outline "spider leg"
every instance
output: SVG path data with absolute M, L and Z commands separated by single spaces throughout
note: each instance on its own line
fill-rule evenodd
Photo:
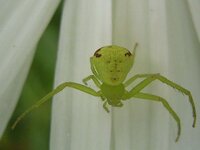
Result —
M 142 99 L 154 101 L 161 102 L 163 105 L 168 111 L 174 119 L 176 121 L 178 129 L 177 136 L 175 141 L 177 142 L 179 139 L 181 132 L 181 126 L 180 119 L 176 113 L 171 107 L 167 101 L 163 98 L 158 96 L 146 93 L 138 93 L 133 96 L 133 97 Z
M 93 82 L 94 82 L 96 86 L 100 88 L 101 84 L 98 80 L 94 75 L 91 75 L 87 77 L 82 80 L 85 85 L 87 85 L 87 83 L 89 80 L 93 80 Z
M 92 79 L 96 86 L 100 88 L 101 84 L 98 79 L 99 79 L 99 75 L 96 70 L 93 63 L 91 58 L 90 57 L 90 62 L 91 66 L 90 67 L 92 71 L 93 75 L 90 75 L 82 80 L 85 85 L 87 85 L 87 81 L 91 80 Z
M 151 76 L 149 75 L 154 75 L 152 74 L 136 74 L 136 75 L 127 80 L 124 84 L 125 88 L 126 87 L 128 86 L 136 80 L 136 79 L 141 78 L 145 78 Z
M 102 95 L 100 96 L 102 101 L 105 101 L 107 99 Z
M 106 99 L 105 95 L 104 97 L 103 95 L 101 91 L 102 90 L 98 91 L 98 95 L 99 94 L 102 101 L 105 101 Z
M 124 104 L 120 101 L 117 105 L 114 106 L 116 107 L 122 107 L 123 105 Z
M 97 92 L 91 88 L 87 87 L 87 86 L 72 82 L 67 82 L 63 83 L 58 86 L 52 91 L 45 96 L 29 108 L 23 113 L 18 117 L 14 123 L 11 128 L 14 129 L 19 122 L 29 113 L 36 108 L 43 104 L 47 101 L 52 97 L 61 91 L 65 88 L 68 87 L 76 89 L 83 92 L 91 95 L 94 96 L 100 97 L 101 95 L 101 93 Z
M 196 110 L 194 102 L 191 94 L 190 91 L 175 83 L 169 80 L 163 76 L 162 76 L 159 74 L 139 74 L 135 76 L 134 76 L 128 80 L 128 81 L 124 83 L 127 85 L 128 85 L 138 78 L 145 78 L 146 76 L 146 79 L 145 79 L 134 87 L 131 91 L 126 93 L 123 99 L 128 99 L 132 97 L 143 89 L 151 83 L 152 81 L 157 80 L 158 80 L 174 88 L 183 93 L 189 97 L 189 101 L 191 105 L 193 113 L 193 119 L 194 117 L 193 124 L 192 126 L 195 127 L 196 123 Z
M 105 101 L 103 105 L 103 107 L 106 111 L 108 114 L 110 112 L 108 108 L 107 107 L 107 101 Z

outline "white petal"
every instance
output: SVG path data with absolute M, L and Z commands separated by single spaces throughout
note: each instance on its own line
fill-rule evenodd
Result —
M 94 1 L 82 1 L 67 1 L 63 18 L 61 34 L 60 48 L 58 58 L 56 84 L 66 81 L 72 81 L 81 82 L 81 79 L 89 74 L 89 61 L 87 61 L 93 50 L 111 42 L 111 35 L 112 33 L 113 43 L 131 49 L 136 41 L 139 43 L 136 55 L 136 62 L 133 70 L 136 72 L 131 72 L 130 77 L 136 73 L 161 73 L 176 82 L 191 90 L 197 105 L 197 110 L 199 106 L 198 100 L 199 96 L 200 82 L 199 78 L 200 74 L 199 65 L 199 42 L 198 13 L 199 9 L 193 9 L 197 3 L 188 0 L 190 5 L 184 1 L 162 0 L 133 0 L 114 0 L 112 4 L 113 13 L 111 16 L 111 3 L 106 1 L 103 3 L 99 2 L 97 8 Z M 103 112 L 100 102 L 97 107 L 97 99 L 80 92 L 68 89 L 57 96 L 53 104 L 51 135 L 51 149 L 100 149 L 130 150 L 134 149 L 143 150 L 194 149 L 198 149 L 199 145 L 198 141 L 200 133 L 199 127 L 192 129 L 192 115 L 190 105 L 186 96 L 182 97 L 179 92 L 173 92 L 166 86 L 159 82 L 157 85 L 146 89 L 145 91 L 162 96 L 167 99 L 174 109 L 179 115 L 181 119 L 183 128 L 179 143 L 175 144 L 177 128 L 176 123 L 166 110 L 161 104 L 150 102 L 137 100 L 125 102 L 122 108 L 114 108 L 112 118 Z M 110 7 L 103 7 L 103 4 Z M 109 129 L 112 124 L 112 131 Z M 113 25 L 111 28 L 111 19 Z M 113 119 L 111 124 L 110 119 Z
M 191 90 L 197 105 L 197 109 L 200 107 L 198 103 L 200 84 L 199 56 L 200 58 L 199 50 L 200 48 L 198 40 L 189 11 L 188 6 L 184 1 L 153 0 L 145 1 L 147 0 L 129 1 L 131 0 L 121 1 L 115 1 L 114 12 L 114 27 L 113 31 L 114 43 L 120 45 L 127 45 L 126 47 L 131 48 L 135 41 L 139 43 L 139 46 L 136 52 L 136 62 L 133 70 L 138 73 L 161 73 L 176 82 Z M 180 115 L 182 122 L 182 132 L 180 140 L 180 144 L 175 144 L 177 129 L 176 123 L 163 106 L 157 103 L 136 100 L 125 103 L 122 109 L 114 109 L 113 127 L 114 131 L 112 138 L 114 143 L 112 147 L 116 150 L 127 149 L 149 150 L 188 149 L 198 149 L 199 128 L 192 129 L 192 118 L 191 107 L 186 96 L 182 97 L 180 93 L 178 92 L 171 93 L 166 86 L 162 87 L 163 83 L 158 82 L 157 86 L 154 86 L 146 91 L 165 97 L 175 110 Z M 199 8 L 193 16 L 198 16 Z
M 62 23 L 59 48 L 58 59 L 56 70 L 56 77 L 55 86 L 62 82 L 72 81 L 81 83 L 83 78 L 91 74 L 89 61 L 89 57 L 93 55 L 94 51 L 104 45 L 111 44 L 111 1 L 105 0 L 82 0 L 76 1 L 72 0 L 68 0 L 65 4 Z M 81 149 L 94 150 L 108 150 L 110 145 L 111 120 L 110 115 L 105 112 L 102 107 L 102 103 L 99 98 L 94 97 L 73 89 L 66 88 L 63 92 L 56 96 L 53 102 L 52 119 L 50 149 L 53 150 L 64 150 L 68 149 L 73 150 Z
M 191 23 L 192 22 L 193 23 L 196 33 L 198 37 L 199 42 L 200 40 L 200 17 L 199 13 L 200 9 L 199 11 L 200 5 L 200 1 L 198 0 L 187 0 L 188 2 L 189 11 L 191 12 L 188 12 L 192 14 L 191 15 L 190 19 L 192 19 Z
M 60 0 L 42 0 L 38 1 L 32 0 L 27 1 L 25 0 L 20 0 L 18 1 L 2 1 L 0 7 L 0 70 L 1 74 L 0 79 L 1 86 L 0 95 L 0 123 L 1 121 L 0 130 L 0 136 L 1 136 L 14 109 L 20 94 L 22 87 L 27 75 L 34 53 L 35 47 L 41 35 L 51 18 Z
M 196 29 L 195 22 L 192 18 L 192 15 L 189 8 L 188 3 L 184 3 L 183 1 L 171 1 L 167 3 L 168 17 L 168 28 L 169 54 L 169 74 L 172 79 L 186 88 L 190 90 L 193 96 L 196 105 L 197 113 L 197 118 L 199 114 L 198 111 L 200 107 L 199 99 L 200 95 L 199 93 L 200 85 L 200 70 L 199 66 L 200 62 L 200 46 L 198 36 L 197 37 L 198 31 L 194 29 Z M 182 124 L 182 133 L 180 142 L 177 146 L 172 140 L 172 136 L 175 136 L 173 129 L 176 126 L 172 119 L 170 119 L 170 133 L 169 137 L 170 141 L 169 145 L 170 149 L 181 149 L 185 150 L 192 149 L 198 149 L 200 145 L 199 140 L 200 136 L 200 132 L 199 119 L 197 121 L 197 127 L 193 129 L 192 126 L 192 120 L 193 122 L 191 106 L 188 101 L 188 96 L 182 96 L 178 93 L 170 93 L 170 99 L 175 106 L 175 109 L 181 118 Z M 200 14 L 200 9 L 199 9 L 193 12 Z
M 113 22 L 114 26 L 113 32 L 114 42 L 115 44 L 122 45 L 130 49 L 132 49 L 135 42 L 139 43 L 138 49 L 136 51 L 136 59 L 135 64 L 132 69 L 133 70 L 129 75 L 129 77 L 133 76 L 136 73 L 151 73 L 150 68 L 150 64 L 151 60 L 150 55 L 151 55 L 150 46 L 153 47 L 155 46 L 155 42 L 151 44 L 149 40 L 150 38 L 150 28 L 156 20 L 155 16 L 153 14 L 149 14 L 149 6 L 147 0 L 129 1 L 130 0 L 122 1 L 118 0 L 113 7 L 115 8 L 114 15 L 113 13 L 115 22 Z M 113 135 L 114 143 L 113 147 L 117 150 L 125 149 L 127 150 L 136 149 L 140 150 L 148 149 L 149 143 L 150 124 L 151 114 L 149 102 L 138 100 L 132 99 L 124 102 L 124 106 L 120 109 L 116 108 L 114 111 L 113 125 L 114 131 Z M 155 19 L 150 21 L 150 18 Z M 156 5 L 161 5 L 160 3 Z

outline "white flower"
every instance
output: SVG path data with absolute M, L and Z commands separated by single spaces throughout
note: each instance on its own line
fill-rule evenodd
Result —
M 64 4 L 60 34 L 60 40 L 56 71 L 55 86 L 65 81 L 74 81 L 80 83 L 83 78 L 91 74 L 89 60 L 89 58 L 95 50 L 102 46 L 112 44 L 120 45 L 131 49 L 136 41 L 139 45 L 136 54 L 136 62 L 129 77 L 137 73 L 161 73 L 181 85 L 191 90 L 197 106 L 197 112 L 200 107 L 198 102 L 200 85 L 200 71 L 199 67 L 200 61 L 199 45 L 200 29 L 199 9 L 200 3 L 198 0 L 179 1 L 165 0 L 134 0 L 117 0 L 113 1 L 109 0 L 67 0 Z M 126 102 L 122 108 L 112 108 L 112 113 L 108 114 L 102 109 L 102 104 L 98 99 L 75 90 L 67 88 L 55 97 L 53 103 L 50 144 L 50 150 L 75 150 L 79 149 L 86 150 L 108 150 L 112 149 L 117 150 L 159 150 L 180 149 L 184 150 L 192 149 L 196 150 L 199 146 L 198 140 L 200 133 L 200 129 L 197 121 L 197 128 L 192 130 L 192 115 L 190 106 L 187 97 L 180 96 L 180 93 L 175 93 L 161 83 L 157 82 L 157 85 L 147 89 L 147 91 L 165 97 L 180 116 L 182 123 L 182 131 L 181 138 L 178 144 L 174 143 L 176 135 L 176 124 L 167 111 L 161 104 L 133 99 Z M 0 96 L 0 134 L 2 134 L 13 111 L 15 106 L 28 71 L 34 52 L 34 48 L 60 0 L 42 0 L 38 1 L 30 0 L 21 0 L 15 2 L 7 1 L 1 2 L 0 9 L 0 81 L 1 85 Z

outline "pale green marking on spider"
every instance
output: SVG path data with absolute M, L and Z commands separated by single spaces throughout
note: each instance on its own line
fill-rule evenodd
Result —
M 189 97 L 189 101 L 192 108 L 193 118 L 193 122 L 192 126 L 195 127 L 196 123 L 196 111 L 194 102 L 190 91 L 160 75 L 161 74 L 138 74 L 125 81 L 127 75 L 131 69 L 133 65 L 134 61 L 135 51 L 138 44 L 136 43 L 132 53 L 125 48 L 115 45 L 105 46 L 97 50 L 94 54 L 90 59 L 92 74 L 82 80 L 85 85 L 72 82 L 66 82 L 61 84 L 51 92 L 41 99 L 35 104 L 28 109 L 18 117 L 12 126 L 13 130 L 19 122 L 29 113 L 34 109 L 38 107 L 65 88 L 68 87 L 76 89 L 93 96 L 99 97 L 103 102 L 103 107 L 107 113 L 109 112 L 108 105 L 115 107 L 122 107 L 123 105 L 122 101 L 129 100 L 127 99 L 134 98 L 141 99 L 160 102 L 168 111 L 172 117 L 173 117 L 177 124 L 178 129 L 177 133 L 176 142 L 178 141 L 181 133 L 181 123 L 180 119 L 176 113 L 165 99 L 159 96 L 154 95 L 147 93 L 142 92 L 143 89 L 149 85 L 152 81 L 158 80 L 167 85 L 171 87 L 176 89 Z M 133 82 L 140 78 L 145 78 L 143 80 L 130 90 L 131 91 L 126 90 L 126 87 L 130 86 Z M 96 91 L 91 88 L 87 86 L 87 82 L 91 79 L 100 90 Z

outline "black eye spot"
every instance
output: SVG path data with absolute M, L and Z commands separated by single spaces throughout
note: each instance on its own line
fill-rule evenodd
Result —
M 96 53 L 95 51 L 94 56 L 99 57 L 103 56 L 102 55 L 98 53 L 101 49 L 100 47 L 97 51 L 96 49 Z
M 108 61 L 105 62 L 109 64 L 110 62 L 110 61 L 109 59 Z
M 128 51 L 129 52 L 125 53 L 125 56 L 131 56 L 132 54 Z
M 99 57 L 103 56 L 102 55 L 98 53 L 97 53 L 93 56 Z
M 117 72 L 122 72 L 119 70 L 117 70 Z
M 113 72 L 113 70 L 110 70 L 110 72 Z
M 119 59 L 119 63 L 122 63 L 121 59 L 120 61 Z

